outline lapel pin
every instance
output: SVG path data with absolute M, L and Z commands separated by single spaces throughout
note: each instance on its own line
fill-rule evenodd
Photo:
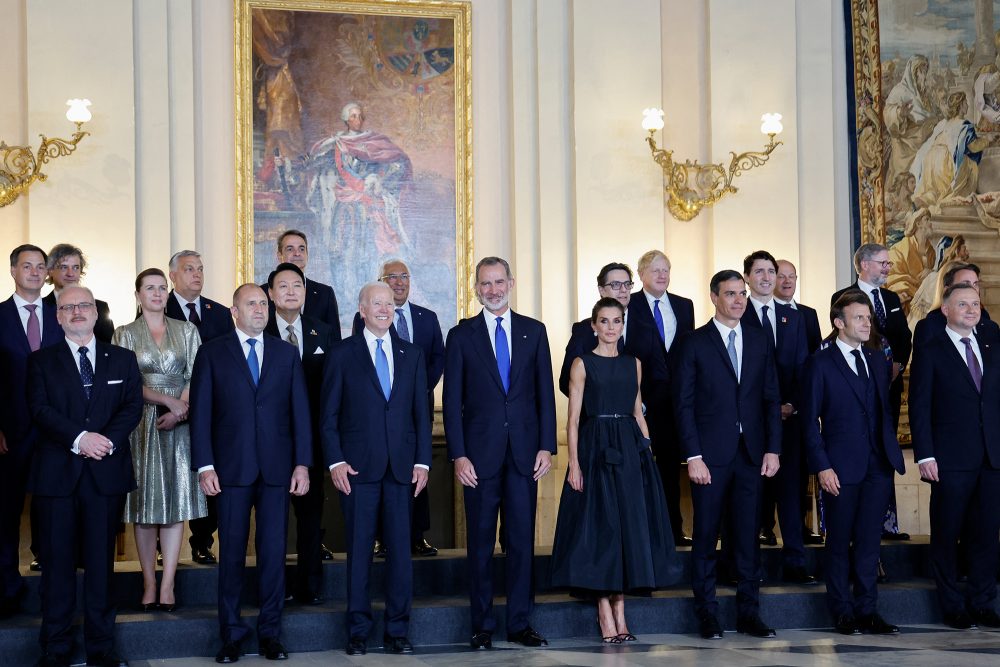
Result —
M 313 329 L 311 330 L 310 331 L 310 335 L 314 336 L 318 335 L 316 331 Z
M 203 303 L 203 304 L 205 308 L 209 309 L 211 308 L 211 304 L 206 302 Z
M 528 337 L 526 335 L 522 335 L 522 338 L 525 339 Z
M 782 316 L 781 319 L 781 323 L 785 324 L 786 322 L 787 324 L 787 318 L 784 316 Z

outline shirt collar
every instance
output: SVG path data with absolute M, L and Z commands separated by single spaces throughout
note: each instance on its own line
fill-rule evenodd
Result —
M 863 281 L 859 278 L 857 281 L 858 288 L 866 294 L 870 295 L 873 290 L 877 289 L 875 286 Z
M 509 307 L 502 315 L 497 315 L 489 311 L 485 308 L 483 308 L 482 313 L 485 320 L 488 324 L 496 325 L 496 318 L 499 317 L 509 324 L 512 311 Z
M 654 301 L 659 301 L 661 305 L 666 305 L 667 300 L 667 294 L 666 290 L 659 298 L 654 296 L 644 288 L 642 291 L 651 309 L 654 305 Z
M 713 316 L 712 321 L 721 335 L 728 341 L 729 333 L 735 330 L 737 337 L 741 337 L 741 326 L 738 322 L 736 328 L 730 328 L 722 323 Z
M 786 300 L 788 301 L 782 300 L 776 297 L 773 297 L 773 301 L 779 304 L 789 306 L 794 308 L 794 299 Z
M 245 345 L 247 341 L 251 338 L 261 343 L 261 348 L 263 344 L 263 333 L 257 335 L 252 337 L 247 335 L 247 334 L 237 327 L 236 326 L 235 330 L 241 345 Z
M 845 356 L 851 355 L 854 350 L 861 350 L 860 344 L 857 348 L 853 348 L 849 345 L 843 341 L 837 336 L 835 339 L 836 344 L 841 351 Z M 862 351 L 862 356 L 864 356 L 863 353 Z
M 957 345 L 965 345 L 961 341 L 961 339 L 966 337 L 959 333 L 953 330 L 949 326 L 945 325 L 945 332 L 953 342 Z M 972 333 L 967 337 L 976 341 L 975 328 Z
M 366 327 L 364 327 L 362 331 L 367 345 L 370 347 L 374 346 L 376 340 L 384 340 L 383 350 L 388 351 L 389 347 L 390 337 L 388 330 L 385 335 L 381 337 L 377 336 Z
M 80 345 L 68 338 L 64 338 L 74 356 L 79 354 L 78 350 L 81 348 L 86 348 L 88 352 L 88 356 L 96 356 L 96 337 L 92 334 L 89 341 L 84 345 Z
M 27 301 L 14 291 L 13 296 L 14 302 L 18 309 L 22 308 L 26 305 L 38 305 L 36 311 L 40 316 L 43 303 L 41 295 L 34 301 Z
M 193 300 L 194 301 L 189 301 L 183 297 L 175 290 L 173 293 L 179 304 L 184 308 L 189 304 L 194 304 L 197 309 L 200 305 L 200 295 Z
M 773 302 L 776 301 L 773 297 L 767 301 L 762 301 L 751 295 L 749 298 L 754 305 L 755 309 L 759 312 L 763 306 L 769 306 L 773 312 L 774 308 L 773 306 Z
M 297 315 L 294 321 L 290 322 L 286 320 L 279 314 L 275 312 L 277 328 L 281 331 L 286 329 L 288 325 L 291 325 L 298 330 L 302 330 L 301 320 L 301 316 Z

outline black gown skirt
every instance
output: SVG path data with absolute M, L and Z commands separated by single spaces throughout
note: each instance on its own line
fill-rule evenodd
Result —
M 556 588 L 568 588 L 579 597 L 597 597 L 621 592 L 634 595 L 643 595 L 675 583 L 681 574 L 660 477 L 651 452 L 633 416 L 638 384 L 635 359 L 631 356 L 604 357 L 588 353 L 582 356 L 586 375 L 578 443 L 578 456 L 583 478 L 583 492 L 575 492 L 566 481 L 562 492 L 553 546 L 551 583 Z

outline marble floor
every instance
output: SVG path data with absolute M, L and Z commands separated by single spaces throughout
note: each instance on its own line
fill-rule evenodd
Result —
M 473 652 L 461 645 L 419 646 L 415 654 L 408 656 L 385 655 L 375 649 L 365 656 L 350 657 L 339 651 L 294 654 L 283 664 L 340 666 L 389 665 L 396 667 L 448 666 L 533 667 L 641 667 L 664 664 L 667 659 L 672 666 L 725 667 L 778 666 L 812 667 L 859 666 L 956 667 L 996 665 L 1000 654 L 1000 631 L 955 631 L 939 626 L 904 626 L 900 635 L 887 637 L 843 637 L 827 631 L 781 630 L 776 640 L 759 640 L 728 632 L 722 641 L 706 641 L 691 635 L 649 635 L 630 645 L 607 647 L 592 638 L 557 640 L 543 649 L 527 649 L 504 642 L 496 642 L 492 651 Z M 182 667 L 215 665 L 214 659 L 185 659 L 131 661 L 132 667 Z M 246 656 L 239 662 L 248 666 L 270 664 L 259 656 Z

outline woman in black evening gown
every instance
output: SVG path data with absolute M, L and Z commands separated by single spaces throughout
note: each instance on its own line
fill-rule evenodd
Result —
M 594 351 L 576 359 L 571 367 L 568 430 L 569 459 L 567 477 L 562 493 L 552 553 L 552 585 L 571 589 L 575 595 L 595 598 L 603 641 L 610 644 L 636 640 L 627 627 L 624 611 L 624 594 L 645 594 L 676 582 L 680 572 L 659 474 L 653 460 L 639 392 L 640 364 L 634 357 L 618 352 L 617 342 L 623 331 L 624 307 L 614 298 L 601 298 L 594 307 L 591 320 L 598 342 Z

